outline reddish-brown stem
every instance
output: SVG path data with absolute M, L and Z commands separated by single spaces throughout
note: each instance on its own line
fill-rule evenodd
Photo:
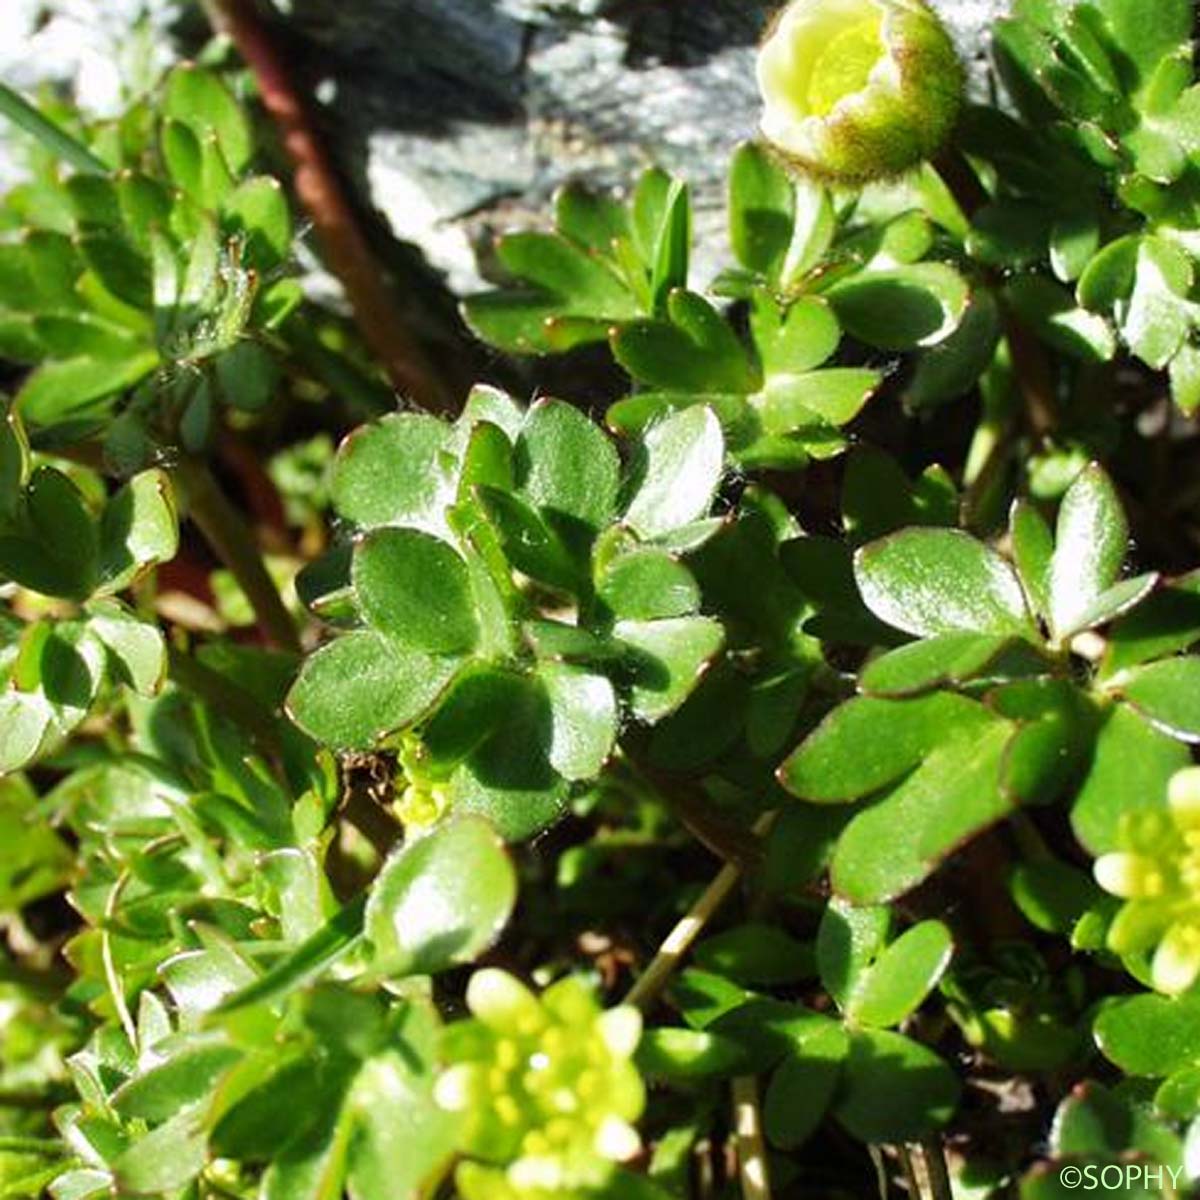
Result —
M 311 218 L 329 265 L 341 281 L 363 337 L 386 370 L 395 388 L 427 411 L 450 412 L 455 408 L 455 399 L 400 316 L 341 181 L 314 128 L 310 116 L 268 28 L 254 10 L 253 0 L 202 0 L 213 27 L 230 38 L 256 76 L 262 102 L 279 127 L 283 144 L 294 164 L 293 186 L 296 196 Z

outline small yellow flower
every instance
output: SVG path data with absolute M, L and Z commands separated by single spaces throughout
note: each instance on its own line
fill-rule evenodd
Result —
M 395 815 L 406 829 L 415 830 L 426 829 L 438 823 L 451 806 L 448 790 L 445 782 L 430 775 L 424 748 L 414 735 L 407 733 L 401 736 L 397 759 L 405 782 L 397 790 L 397 796 L 393 804 Z
M 1169 783 L 1167 809 L 1124 814 L 1120 829 L 1121 850 L 1101 856 L 1094 864 L 1095 877 L 1102 888 L 1126 901 L 1109 928 L 1108 946 L 1120 955 L 1154 951 L 1150 976 L 1156 989 L 1174 995 L 1191 988 L 1200 974 L 1200 766 L 1177 771 Z
M 948 34 L 923 0 L 793 0 L 775 19 L 759 51 L 757 74 L 764 105 L 761 128 L 766 139 L 799 168 L 834 182 L 860 183 L 901 173 L 936 153 L 952 133 L 962 99 L 963 73 Z
M 465 1115 L 460 1149 L 479 1163 L 464 1163 L 457 1182 L 464 1195 L 537 1200 L 544 1194 L 558 1196 L 607 1176 L 613 1164 L 636 1155 L 641 1145 L 633 1124 L 642 1112 L 645 1090 L 632 1058 L 641 1034 L 641 1014 L 627 1005 L 603 1011 L 582 981 L 569 978 L 550 986 L 539 998 L 507 972 L 484 968 L 471 977 L 466 999 L 473 1018 L 447 1027 L 443 1052 L 449 1065 L 436 1084 L 435 1097 L 441 1107 Z

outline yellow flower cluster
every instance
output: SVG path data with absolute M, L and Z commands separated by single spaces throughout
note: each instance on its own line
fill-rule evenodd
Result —
M 644 1107 L 644 1085 L 631 1059 L 641 1035 L 641 1014 L 630 1006 L 602 1010 L 584 982 L 570 977 L 551 986 L 539 998 L 512 976 L 498 969 L 482 969 L 471 978 L 466 999 L 473 1018 L 447 1027 L 444 1055 L 449 1065 L 439 1079 L 434 1096 L 444 1109 L 464 1114 L 460 1150 L 480 1162 L 462 1164 L 455 1181 L 466 1200 L 539 1200 L 544 1195 L 557 1196 L 601 1182 L 613 1164 L 636 1155 L 641 1143 L 633 1125 Z
M 1123 817 L 1120 832 L 1121 849 L 1098 858 L 1093 867 L 1096 880 L 1107 891 L 1126 901 L 1108 931 L 1108 947 L 1120 954 L 1152 953 L 1151 978 L 1155 988 L 1169 994 L 1184 992 L 1200 977 L 1200 766 L 1177 771 L 1169 783 L 1167 808 L 1128 813 Z

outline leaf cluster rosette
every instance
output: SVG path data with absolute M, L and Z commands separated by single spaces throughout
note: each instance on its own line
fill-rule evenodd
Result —
M 0 218 L 0 347 L 6 358 L 33 366 L 17 397 L 23 418 L 45 438 L 69 443 L 102 433 L 109 463 L 126 475 L 153 460 L 159 444 L 199 451 L 210 442 L 220 405 L 255 413 L 268 403 L 280 378 L 277 330 L 302 301 L 298 284 L 283 273 L 292 251 L 293 227 L 288 201 L 277 179 L 250 172 L 256 148 L 248 116 L 220 77 L 204 68 L 183 63 L 166 74 L 153 107 L 136 104 L 113 125 L 88 130 L 96 165 L 71 171 L 51 159 L 4 197 Z
M 1177 0 L 1155 5 L 1153 22 L 1142 4 L 1115 0 L 1093 5 L 1058 0 L 1016 3 L 1010 16 L 997 23 L 994 45 L 995 65 L 1019 115 L 984 107 L 969 110 L 964 121 L 964 147 L 997 171 L 995 191 L 975 216 L 968 246 L 974 257 L 1019 274 L 1005 288 L 1012 304 L 1065 353 L 1109 360 L 1119 344 L 1152 369 L 1168 369 L 1176 404 L 1189 413 L 1200 403 L 1200 373 L 1193 294 L 1198 226 L 1196 149 L 1200 98 L 1192 62 L 1192 4 Z
M 1018 811 L 1022 805 L 1067 800 L 1074 834 L 1095 855 L 1112 848 L 1133 787 L 1147 805 L 1188 757 L 1187 744 L 1200 735 L 1191 698 L 1200 663 L 1185 650 L 1197 636 L 1193 622 L 1176 625 L 1172 602 L 1191 587 L 1189 581 L 1161 581 L 1156 573 L 1121 576 L 1129 532 L 1115 489 L 1095 464 L 1081 473 L 1062 499 L 1055 532 L 1027 501 L 1013 506 L 1009 529 L 1013 561 L 961 531 L 938 527 L 904 528 L 867 542 L 854 552 L 853 581 L 864 613 L 915 639 L 870 659 L 858 675 L 858 695 L 832 711 L 779 769 L 783 787 L 814 804 L 853 805 L 831 861 L 833 887 L 857 904 L 893 899 L 922 881 L 963 842 Z M 1081 673 L 1079 656 L 1093 630 L 1109 628 L 1104 655 Z
M 609 407 L 606 422 L 621 434 L 636 435 L 666 414 L 696 405 L 710 406 L 721 421 L 731 458 L 746 469 L 786 469 L 837 456 L 849 445 L 848 427 L 886 381 L 892 354 L 911 351 L 922 360 L 950 338 L 967 314 L 972 288 L 948 258 L 948 227 L 957 227 L 954 204 L 928 175 L 917 180 L 917 197 L 897 194 L 873 211 L 860 213 L 854 196 L 836 197 L 822 184 L 791 177 L 762 147 L 747 143 L 736 150 L 729 173 L 729 232 L 737 265 L 720 274 L 713 293 L 749 307 L 749 327 L 689 286 L 691 208 L 686 186 L 655 169 L 642 176 L 627 206 L 572 184 L 558 193 L 555 232 L 512 232 L 497 240 L 496 255 L 506 287 L 466 298 L 463 316 L 481 339 L 512 353 L 545 355 L 603 341 L 633 382 L 632 392 Z M 873 361 L 838 366 L 836 356 L 847 335 L 873 349 Z M 985 346 L 964 369 L 979 375 L 995 342 L 984 329 L 976 339 Z M 948 385 L 930 380 L 925 389 L 938 394 Z
M 300 578 L 298 586 L 316 614 L 349 627 L 307 659 L 287 701 L 294 719 L 319 741 L 342 750 L 401 745 L 408 790 L 439 798 L 433 809 L 483 812 L 511 838 L 529 836 L 562 814 L 573 782 L 592 779 L 613 754 L 623 723 L 655 724 L 680 707 L 725 644 L 721 623 L 701 611 L 701 592 L 685 560 L 723 527 L 709 512 L 724 470 L 723 437 L 712 411 L 698 407 L 677 414 L 650 430 L 625 469 L 610 438 L 578 410 L 558 401 L 540 400 L 525 413 L 500 392 L 480 387 L 455 425 L 419 414 L 395 414 L 352 434 L 339 451 L 332 484 L 333 508 L 358 531 Z

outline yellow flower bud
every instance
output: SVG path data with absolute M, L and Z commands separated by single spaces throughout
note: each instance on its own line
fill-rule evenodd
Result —
M 758 81 L 764 104 L 761 133 L 786 158 L 805 171 L 834 182 L 860 183 L 901 173 L 936 153 L 951 134 L 962 100 L 963 72 L 947 32 L 923 0 L 794 0 L 774 19 L 758 56 Z

